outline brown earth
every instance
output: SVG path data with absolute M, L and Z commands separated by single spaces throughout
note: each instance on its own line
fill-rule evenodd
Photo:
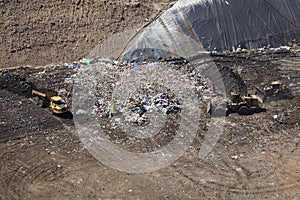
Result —
M 241 116 L 237 114 L 232 114 L 227 117 L 223 133 L 211 152 L 206 159 L 199 159 L 198 152 L 207 132 L 208 125 L 210 118 L 205 116 L 200 120 L 198 135 L 187 152 L 174 163 L 167 167 L 155 172 L 142 174 L 130 174 L 118 171 L 101 164 L 84 148 L 78 137 L 72 120 L 53 116 L 49 110 L 37 107 L 25 93 L 28 89 L 27 84 L 42 88 L 47 87 L 60 90 L 65 89 L 64 93 L 67 98 L 72 89 L 72 84 L 65 81 L 65 77 L 75 72 L 60 66 L 37 69 L 23 68 L 2 71 L 0 97 L 1 104 L 0 121 L 0 199 L 154 199 L 297 199 L 299 195 L 300 167 L 299 128 L 300 55 L 286 54 L 280 54 L 263 60 L 259 55 L 250 59 L 235 57 L 214 58 L 219 68 L 230 68 L 223 71 L 224 82 L 239 85 L 241 80 L 247 80 L 244 87 L 249 87 L 254 84 L 258 86 L 266 84 L 271 80 L 280 79 L 288 86 L 294 96 L 294 99 L 284 99 L 267 102 L 264 106 L 268 111 L 248 116 Z M 283 114 L 287 117 L 284 121 L 280 122 L 273 119 L 273 115 Z M 67 100 L 71 102 L 71 95 Z
M 98 43 L 113 34 L 128 29 L 137 28 L 151 20 L 168 1 L 86 1 L 82 0 L 72 1 L 33 1 L 29 2 L 0 0 L 1 61 L 0 68 L 16 67 L 13 69 L 0 71 L 0 199 L 138 199 L 298 199 L 300 195 L 300 151 L 299 147 L 300 133 L 299 121 L 300 105 L 300 55 L 289 52 L 264 56 L 256 54 L 251 57 L 247 56 L 220 57 L 214 58 L 224 79 L 228 91 L 233 88 L 242 91 L 265 85 L 271 81 L 279 79 L 289 88 L 294 97 L 293 99 L 281 99 L 263 104 L 267 111 L 248 116 L 231 115 L 227 117 L 224 132 L 206 159 L 199 159 L 198 151 L 206 135 L 210 119 L 207 115 L 200 120 L 198 134 L 192 145 L 184 155 L 173 164 L 156 172 L 141 174 L 129 174 L 112 169 L 100 163 L 84 148 L 76 132 L 73 120 L 52 115 L 49 110 L 37 107 L 30 97 L 30 87 L 58 89 L 71 105 L 72 84 L 65 79 L 75 72 L 71 69 L 64 68 L 60 63 L 38 68 L 18 68 L 17 66 L 32 65 L 36 66 L 52 63 L 70 62 L 86 56 Z M 274 120 L 272 116 L 282 114 L 287 118 L 282 122 Z
M 37 66 L 51 63 L 70 62 L 87 56 L 90 51 L 103 40 L 114 34 L 128 30 L 139 28 L 148 22 L 159 13 L 159 10 L 165 8 L 171 0 L 158 1 L 142 0 L 143 1 L 131 0 L 119 1 L 113 0 L 75 0 L 57 1 L 53 0 L 49 1 L 44 0 L 40 1 L 36 1 L 12 0 L 14 1 L 0 0 L 0 53 L 1 57 L 0 64 L 0 68 L 13 67 L 21 65 L 30 65 Z

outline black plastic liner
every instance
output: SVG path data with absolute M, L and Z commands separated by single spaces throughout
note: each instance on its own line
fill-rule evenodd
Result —
M 266 46 L 273 47 L 278 47 L 286 44 L 291 41 L 300 39 L 300 0 L 194 0 L 188 1 L 179 1 L 171 8 L 164 13 L 156 20 L 142 31 L 133 44 L 128 50 L 124 57 L 125 60 L 137 59 L 135 51 L 144 51 L 142 55 L 149 54 L 145 57 L 158 58 L 169 56 L 165 52 L 169 51 L 182 56 L 188 52 L 193 51 L 223 51 L 227 50 L 231 51 L 238 48 L 249 49 L 253 49 Z M 144 50 L 142 49 L 161 49 L 163 50 L 156 52 Z M 193 44 L 192 50 L 187 46 Z M 186 42 L 188 37 L 191 42 Z M 189 51 L 183 53 L 186 48 Z

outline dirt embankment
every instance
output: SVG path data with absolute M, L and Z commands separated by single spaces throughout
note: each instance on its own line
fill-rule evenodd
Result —
M 100 42 L 111 35 L 126 30 L 140 27 L 152 19 L 158 13 L 160 9 L 164 8 L 170 0 L 159 1 L 141 0 L 143 1 L 131 0 L 99 0 L 95 1 L 79 0 L 69 0 L 63 1 L 49 0 L 34 1 L 14 0 L 10 1 L 4 0 L 0 0 L 0 53 L 1 57 L 0 64 L 0 68 L 12 67 L 22 65 L 42 65 L 59 62 L 70 62 L 76 60 L 85 56 Z

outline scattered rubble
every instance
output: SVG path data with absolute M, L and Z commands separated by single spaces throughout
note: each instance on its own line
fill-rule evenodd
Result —
M 119 115 L 121 114 L 125 115 L 125 122 L 138 125 L 144 125 L 152 120 L 147 116 L 149 112 L 159 112 L 167 115 L 177 113 L 181 111 L 180 99 L 177 99 L 176 94 L 172 94 L 172 92 L 162 84 L 153 83 L 149 82 L 137 89 L 138 93 L 122 102 L 113 102 L 111 98 L 115 84 L 120 78 L 121 74 L 125 69 L 136 68 L 138 64 L 126 63 L 127 62 L 120 63 L 116 61 L 106 61 L 106 67 L 102 69 L 103 73 L 97 87 L 95 94 L 97 98 L 94 110 L 98 117 L 103 118 L 111 117 L 115 114 Z M 185 81 L 189 80 L 194 86 L 194 90 L 200 100 L 208 99 L 207 94 L 208 96 L 211 92 L 208 85 L 208 80 L 202 77 L 200 72 L 192 65 L 186 62 L 165 61 L 160 63 L 151 63 L 163 67 L 169 67 L 182 73 L 182 80 L 178 81 Z M 138 66 L 139 67 L 149 64 L 145 62 Z M 94 63 L 103 62 L 103 60 L 95 60 Z M 113 105 L 115 108 L 111 109 Z
M 172 192 L 176 193 L 178 188 L 188 191 L 192 188 L 196 195 L 204 194 L 215 196 L 219 195 L 219 189 L 226 191 L 225 197 L 236 197 L 247 198 L 250 192 L 254 197 L 271 196 L 279 190 L 294 196 L 299 189 L 297 170 L 299 143 L 299 103 L 300 85 L 299 56 L 295 57 L 285 53 L 273 55 L 272 59 L 262 57 L 257 55 L 247 59 L 241 55 L 229 57 L 214 57 L 223 77 L 227 89 L 236 89 L 242 92 L 255 90 L 255 86 L 263 88 L 273 81 L 280 80 L 288 88 L 295 98 L 287 98 L 264 102 L 265 111 L 254 115 L 244 116 L 233 114 L 227 117 L 223 132 L 213 150 L 205 160 L 199 159 L 199 151 L 209 129 L 210 116 L 202 115 L 199 122 L 197 134 L 189 149 L 178 161 L 165 169 L 146 175 L 130 175 L 117 172 L 101 165 L 84 149 L 75 133 L 73 121 L 69 119 L 57 118 L 45 110 L 34 105 L 30 97 L 23 96 L 31 87 L 55 89 L 71 103 L 73 82 L 78 76 L 77 71 L 86 66 L 79 64 L 54 65 L 39 69 L 21 68 L 0 71 L 0 101 L 2 108 L 0 114 L 0 138 L 1 158 L 4 162 L 0 172 L 3 182 L 0 182 L 0 194 L 8 192 L 16 196 L 30 194 L 29 189 L 37 185 L 44 190 L 40 194 L 51 194 L 59 188 L 70 195 L 74 190 L 79 193 L 89 195 L 85 186 L 92 181 L 99 181 L 88 190 L 97 193 L 99 184 L 103 185 L 105 191 L 116 188 L 116 180 L 129 180 L 125 183 L 131 185 L 123 192 L 128 194 L 129 189 L 143 194 L 144 188 L 132 186 L 141 178 L 151 179 L 158 187 L 163 187 L 168 183 L 168 192 L 160 191 L 168 196 Z M 108 137 L 115 145 L 133 152 L 151 152 L 169 143 L 174 137 L 173 131 L 177 128 L 180 121 L 179 117 L 182 113 L 181 100 L 161 85 L 150 84 L 142 86 L 138 89 L 139 93 L 133 95 L 123 101 L 115 102 L 110 99 L 115 82 L 120 78 L 119 74 L 125 69 L 138 69 L 144 65 L 140 63 L 137 68 L 134 64 L 109 62 L 98 85 L 94 110 L 98 117 L 105 117 L 100 120 L 104 128 L 109 132 Z M 191 64 L 175 64 L 170 61 L 164 63 L 180 72 L 182 80 L 189 80 L 193 85 L 196 96 L 203 106 L 212 97 L 212 83 L 204 77 L 201 71 L 195 70 Z M 127 116 L 127 123 L 135 128 L 140 129 L 155 121 L 152 116 L 153 111 L 168 117 L 165 128 L 157 134 L 149 139 L 142 139 L 129 136 L 120 130 L 119 125 L 123 122 L 120 115 Z M 85 115 L 87 111 L 82 109 L 73 114 Z M 108 187 L 108 179 L 114 179 L 112 186 Z M 206 189 L 199 192 L 199 184 L 203 185 Z M 74 187 L 79 179 L 81 187 Z M 59 199 L 67 197 L 57 193 Z M 182 197 L 186 197 L 187 193 L 181 193 Z M 146 185 L 154 191 L 155 187 Z M 124 187 L 124 183 L 120 183 L 120 188 Z M 16 190 L 11 190 L 13 183 Z M 109 198 L 115 194 L 108 194 Z

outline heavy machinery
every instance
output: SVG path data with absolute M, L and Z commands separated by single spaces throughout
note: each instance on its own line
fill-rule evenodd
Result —
M 213 103 L 214 105 L 210 102 L 207 107 L 207 111 L 210 115 L 217 116 L 223 116 L 228 115 L 232 113 L 237 113 L 241 115 L 250 115 L 261 111 L 262 109 L 259 104 L 259 100 L 256 95 L 253 95 L 243 96 L 239 93 L 235 92 L 231 92 L 229 101 L 224 100 L 222 101 L 217 101 Z
M 282 82 L 280 81 L 276 81 L 272 82 L 270 86 L 265 87 L 264 90 L 266 96 L 270 96 L 274 94 L 277 94 L 280 90 L 284 89 L 282 87 Z
M 62 98 L 63 97 L 58 96 L 58 92 L 53 90 L 37 91 L 39 90 L 32 90 L 32 96 L 33 94 L 36 98 L 35 99 L 38 106 L 43 107 L 50 107 L 54 115 L 55 114 L 62 114 L 67 112 L 68 111 L 68 107 L 66 103 Z
M 283 85 L 281 81 L 277 80 L 278 81 L 274 81 L 270 84 L 262 89 L 256 87 L 258 97 L 261 102 L 265 101 L 268 99 L 279 99 L 292 98 L 292 95 L 287 87 Z
M 257 96 L 255 95 L 251 95 L 243 96 L 236 92 L 231 92 L 231 96 L 230 100 L 227 105 L 227 112 L 228 114 L 233 113 L 237 113 L 241 115 L 250 115 L 254 113 L 258 112 L 262 109 L 261 108 L 259 104 L 259 100 Z

